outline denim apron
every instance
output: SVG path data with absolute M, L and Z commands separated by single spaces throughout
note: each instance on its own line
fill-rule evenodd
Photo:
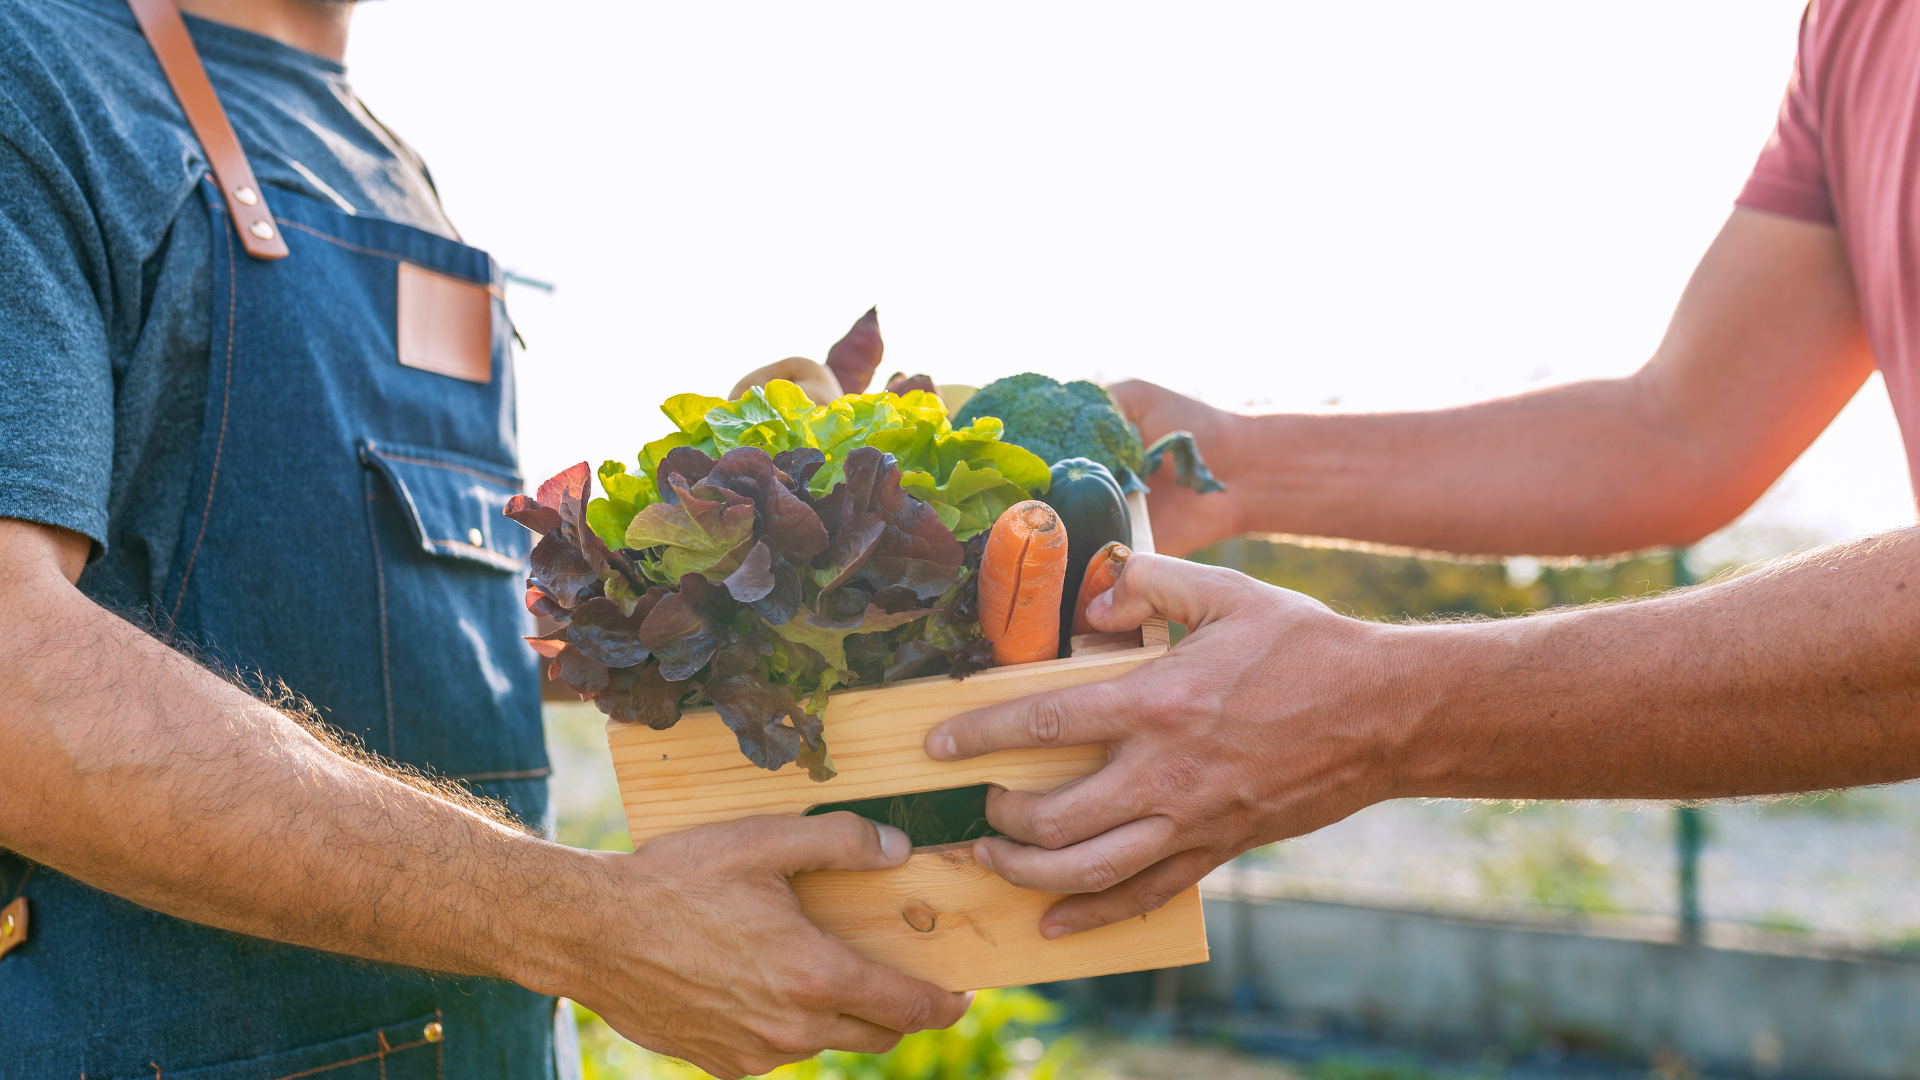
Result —
M 213 223 L 213 332 L 204 433 L 182 543 L 156 615 L 203 656 L 247 677 L 281 681 L 370 750 L 501 799 L 525 822 L 544 827 L 549 806 L 535 658 L 518 637 L 531 631 L 519 584 L 530 535 L 500 512 L 519 487 L 508 328 L 493 265 L 486 253 L 411 227 L 346 213 L 286 191 L 267 191 L 290 256 L 265 262 L 237 250 L 228 208 L 211 181 L 202 188 Z M 510 984 L 378 965 L 175 920 L 9 856 L 0 860 L 0 886 L 30 900 L 31 938 L 0 961 L 0 1078 L 215 1080 L 419 1080 L 554 1077 L 555 1001 Z M 491 368 L 484 382 L 402 364 L 397 349 L 400 277 L 422 271 L 491 291 Z

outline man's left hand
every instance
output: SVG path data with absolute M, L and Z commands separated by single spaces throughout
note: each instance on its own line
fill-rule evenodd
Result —
M 1041 930 L 1051 939 L 1151 912 L 1241 851 L 1320 828 L 1388 796 L 1390 748 L 1403 702 L 1384 640 L 1407 629 L 1343 618 L 1313 599 L 1222 569 L 1151 555 L 1134 555 L 1113 590 L 1092 602 L 1088 617 L 1102 632 L 1126 631 L 1158 612 L 1191 628 L 1186 637 L 1165 655 L 1118 679 L 1033 696 L 958 716 L 931 731 L 925 746 L 935 760 L 957 760 L 1008 749 L 1105 743 L 1111 759 L 1100 771 L 1045 794 L 994 790 L 987 803 L 988 821 L 1008 838 L 982 838 L 973 848 L 976 859 L 1017 886 L 1069 895 L 1042 917 Z

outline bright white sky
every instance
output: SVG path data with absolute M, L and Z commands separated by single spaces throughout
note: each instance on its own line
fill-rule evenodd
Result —
M 870 305 L 879 304 L 887 366 L 972 384 L 1028 369 L 1064 378 L 1146 377 L 1223 406 L 1270 410 L 1426 408 L 1635 369 L 1651 352 L 1692 267 L 1721 223 L 1769 130 L 1790 66 L 1801 0 L 1632 0 L 1604 5 L 1375 3 L 672 4 L 605 0 L 396 0 L 359 9 L 349 63 L 362 98 L 426 155 L 456 223 L 509 268 L 560 284 L 552 297 L 519 288 L 509 298 L 530 349 L 520 358 L 522 454 L 532 482 L 578 459 L 626 458 L 667 427 L 654 406 L 677 391 L 723 393 L 747 370 L 790 354 L 817 358 Z M 1757 510 L 1743 533 L 1748 548 L 1865 533 L 1914 520 L 1899 436 L 1877 378 Z

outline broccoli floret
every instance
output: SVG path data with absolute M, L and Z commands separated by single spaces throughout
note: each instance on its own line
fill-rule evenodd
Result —
M 1024 373 L 989 383 L 965 403 L 955 420 L 956 426 L 968 426 L 978 417 L 997 417 L 1004 425 L 1003 441 L 1022 446 L 1050 464 L 1067 458 L 1084 457 L 1104 464 L 1126 488 L 1138 485 L 1145 461 L 1138 431 L 1122 414 L 1104 388 L 1086 380 L 1063 384 L 1038 373 Z

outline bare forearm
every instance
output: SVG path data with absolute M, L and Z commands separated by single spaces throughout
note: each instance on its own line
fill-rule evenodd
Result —
M 243 693 L 58 582 L 0 593 L 0 739 L 0 844 L 118 895 L 180 917 L 272 939 L 398 963 L 469 974 L 510 975 L 514 938 L 536 889 L 547 888 L 569 853 L 472 809 L 343 757 L 288 717 Z
M 1176 552 L 1240 530 L 1331 536 L 1440 550 L 1496 554 L 1594 555 L 1691 542 L 1731 520 L 1764 491 L 1838 413 L 1873 369 L 1843 248 L 1833 228 L 1737 210 L 1701 261 L 1652 360 L 1630 377 L 1573 384 L 1463 408 L 1377 415 L 1234 417 L 1136 384 L 1115 389 L 1150 438 L 1179 426 L 1193 429 L 1229 494 L 1196 498 L 1156 484 L 1155 518 L 1174 519 L 1168 534 Z M 1192 522 L 1218 517 L 1211 531 Z
M 1708 798 L 1891 782 L 1920 776 L 1920 531 L 1911 530 L 1812 552 L 1735 580 L 1649 601 L 1489 623 L 1394 630 L 1402 686 L 1418 718 L 1395 764 L 1395 795 L 1513 798 Z
M 1717 498 L 1693 498 L 1708 471 L 1682 433 L 1643 420 L 1638 383 L 1623 379 L 1575 384 L 1510 399 L 1439 411 L 1372 415 L 1282 415 L 1236 418 L 1230 456 L 1218 469 L 1242 507 L 1245 530 L 1339 537 L 1435 550 L 1497 554 L 1600 554 L 1692 541 L 1739 513 L 1771 477 L 1716 486 Z

